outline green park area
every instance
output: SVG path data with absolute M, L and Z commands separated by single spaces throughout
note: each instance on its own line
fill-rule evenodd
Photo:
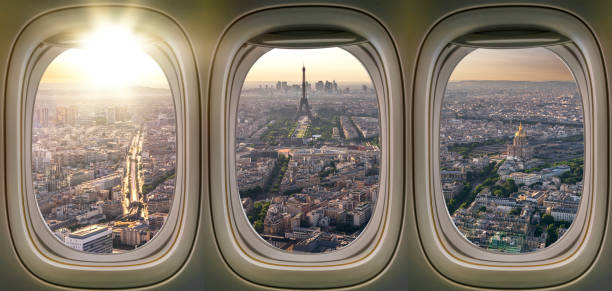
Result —
M 260 139 L 265 142 L 271 145 L 278 145 L 280 138 L 287 138 L 291 136 L 298 123 L 293 120 L 287 119 L 283 119 L 281 120 L 276 120 L 275 122 L 267 124 L 267 129 L 262 135 Z

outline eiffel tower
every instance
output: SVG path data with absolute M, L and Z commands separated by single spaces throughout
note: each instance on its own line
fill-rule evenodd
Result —
M 307 115 L 309 119 L 312 119 L 312 115 L 310 110 L 311 108 L 308 102 L 308 100 L 306 96 L 306 91 L 305 70 L 305 66 L 303 66 L 302 71 L 303 75 L 302 82 L 302 96 L 300 99 L 297 113 L 296 120 L 303 116 Z

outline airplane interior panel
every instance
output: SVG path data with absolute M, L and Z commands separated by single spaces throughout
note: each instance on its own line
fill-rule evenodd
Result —
M 612 249 L 607 236 L 610 220 L 611 85 L 608 66 L 612 61 L 612 25 L 606 12 L 612 8 L 606 1 L 370 1 L 208 1 L 204 0 L 62 1 L 11 0 L 0 3 L 1 172 L 0 179 L 0 290 L 609 290 Z

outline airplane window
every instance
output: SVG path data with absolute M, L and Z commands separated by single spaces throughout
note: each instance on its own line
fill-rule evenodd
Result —
M 440 118 L 440 180 L 449 215 L 457 228 L 470 242 L 489 251 L 513 254 L 532 252 L 545 248 L 559 240 L 570 228 L 579 208 L 583 186 L 584 148 L 584 121 L 581 97 L 572 75 L 560 58 L 545 48 L 523 49 L 476 49 L 465 57 L 453 71 L 445 92 Z
M 66 50 L 55 59 L 45 71 L 36 95 L 32 125 L 31 169 L 33 187 L 39 209 L 47 225 L 57 238 L 73 249 L 91 253 L 123 253 L 138 248 L 154 238 L 166 221 L 174 197 L 176 158 L 176 125 L 175 110 L 167 79 L 158 64 L 126 37 L 120 46 L 108 46 L 103 35 L 95 38 L 85 47 Z M 121 35 L 113 31 L 110 35 L 114 40 Z
M 235 131 L 236 179 L 244 212 L 251 225 L 261 238 L 277 248 L 290 252 L 322 253 L 331 252 L 346 246 L 356 239 L 368 223 L 374 211 L 379 191 L 380 151 L 380 126 L 378 100 L 368 73 L 358 59 L 341 48 L 320 49 L 273 49 L 261 57 L 250 69 L 241 91 Z

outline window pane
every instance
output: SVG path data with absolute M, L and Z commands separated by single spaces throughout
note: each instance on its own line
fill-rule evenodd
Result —
M 260 58 L 251 69 L 242 88 L 236 122 L 236 177 L 245 214 L 257 233 L 270 244 L 283 250 L 315 253 L 330 252 L 350 244 L 363 230 L 372 216 L 379 190 L 380 152 L 380 123 L 377 97 L 368 73 L 354 56 L 340 48 L 303 50 L 274 49 Z
M 512 254 L 535 251 L 546 247 L 558 240 L 568 229 L 576 216 L 580 203 L 583 186 L 584 140 L 582 100 L 573 77 L 564 64 L 555 54 L 543 48 L 505 50 L 477 49 L 464 58 L 455 69 L 446 90 L 441 113 L 440 134 L 440 174 L 443 193 L 449 213 L 460 232 L 475 245 L 488 250 Z
M 142 51 L 123 51 L 115 52 L 81 49 L 69 49 L 57 57 L 44 72 L 36 97 L 32 125 L 32 182 L 40 211 L 48 226 L 58 239 L 74 249 L 94 253 L 122 253 L 139 247 L 151 240 L 158 233 L 168 216 L 174 195 L 176 159 L 176 125 L 175 110 L 166 78 L 156 62 Z

